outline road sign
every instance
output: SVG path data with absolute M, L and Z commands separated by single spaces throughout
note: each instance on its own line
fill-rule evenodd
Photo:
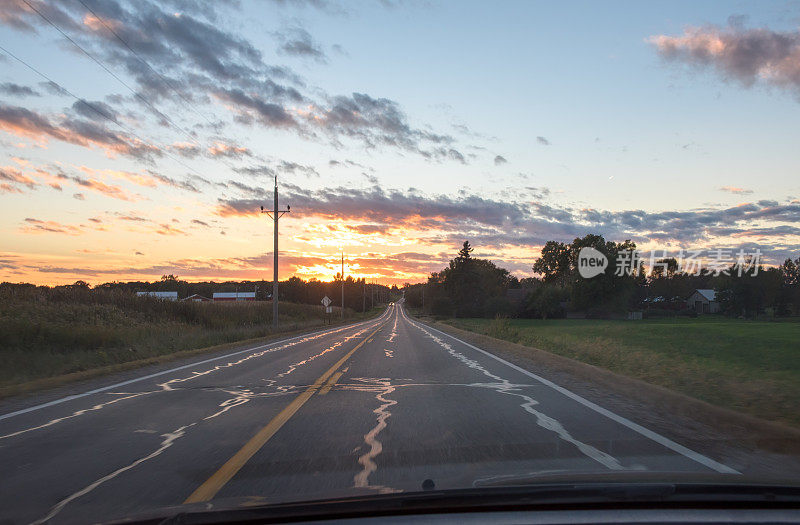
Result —
M 328 296 L 326 296 L 322 299 L 321 303 L 327 308 L 328 308 L 332 301 Z
M 326 313 L 330 314 L 331 312 L 332 314 L 332 308 L 331 306 L 327 306 L 326 309 Z

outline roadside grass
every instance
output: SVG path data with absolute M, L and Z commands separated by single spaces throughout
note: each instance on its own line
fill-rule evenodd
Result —
M 667 388 L 719 406 L 750 414 L 760 418 L 800 426 L 800 322 L 749 321 L 707 316 L 695 319 L 685 318 L 632 321 L 497 319 L 451 319 L 444 321 L 455 327 L 547 351 Z
M 156 358 L 180 352 L 273 335 L 271 302 L 242 303 L 204 303 L 164 301 L 147 297 L 137 297 L 120 291 L 75 289 L 70 290 L 36 288 L 22 289 L 0 285 L 0 392 L 14 392 L 15 386 L 34 381 L 140 361 L 146 365 Z M 280 303 L 281 333 L 324 325 L 320 306 L 288 303 Z M 357 314 L 346 310 L 348 319 L 364 317 L 373 313 Z

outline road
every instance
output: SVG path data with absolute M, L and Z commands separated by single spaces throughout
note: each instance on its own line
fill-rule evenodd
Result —
M 420 490 L 423 480 L 433 479 L 437 488 L 468 488 L 476 481 L 540 471 L 603 472 L 622 470 L 733 472 L 730 468 L 676 444 L 537 376 L 410 318 L 400 305 L 392 305 L 377 319 L 260 346 L 210 361 L 206 357 L 146 377 L 65 399 L 58 399 L 0 415 L 0 522 L 67 522 L 115 518 L 180 503 L 255 496 L 267 501 Z

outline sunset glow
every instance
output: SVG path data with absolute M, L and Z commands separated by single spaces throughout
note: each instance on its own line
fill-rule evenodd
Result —
M 344 250 L 347 275 L 388 284 L 419 282 L 443 267 L 467 238 L 486 257 L 519 277 L 534 276 L 531 267 L 544 242 L 597 233 L 616 240 L 633 239 L 641 249 L 760 248 L 768 265 L 796 253 L 800 244 L 800 158 L 796 154 L 800 51 L 796 28 L 768 14 L 748 25 L 729 23 L 725 6 L 707 6 L 687 16 L 652 15 L 654 7 L 639 5 L 597 15 L 602 27 L 580 41 L 597 40 L 591 48 L 581 47 L 566 28 L 540 22 L 570 18 L 559 7 L 520 2 L 495 11 L 488 2 L 462 11 L 458 3 L 392 6 L 370 3 L 336 12 L 275 2 L 167 11 L 125 3 L 125 13 L 89 13 L 78 3 L 32 2 L 60 24 L 75 46 L 22 3 L 11 0 L 0 17 L 0 41 L 4 49 L 0 85 L 0 280 L 44 284 L 156 279 L 167 273 L 189 280 L 272 279 L 272 225 L 259 206 L 271 206 L 273 177 L 279 177 L 281 204 L 293 207 L 281 221 L 280 277 L 331 280 L 339 271 Z M 741 38 L 773 39 L 783 35 L 794 43 L 781 52 L 765 45 L 764 56 L 739 56 Z M 492 42 L 473 37 L 486 25 L 507 27 Z M 557 63 L 541 50 L 561 47 Z M 413 23 L 422 17 L 431 22 L 427 33 Z

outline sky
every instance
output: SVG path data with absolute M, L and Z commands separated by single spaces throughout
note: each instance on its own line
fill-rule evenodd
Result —
M 345 252 L 347 274 L 389 284 L 417 282 L 446 265 L 466 239 L 475 247 L 474 255 L 488 258 L 520 277 L 533 276 L 531 267 L 546 240 L 568 241 L 591 232 L 619 242 L 631 238 L 641 250 L 760 250 L 769 265 L 800 256 L 800 2 L 548 2 L 259 0 L 245 1 L 0 0 L 0 281 L 54 284 L 157 279 L 168 273 L 189 280 L 272 279 L 272 223 L 259 206 L 271 207 L 274 178 L 278 178 L 281 204 L 292 208 L 280 221 L 280 276 L 331 280 L 340 269 L 341 252 Z

